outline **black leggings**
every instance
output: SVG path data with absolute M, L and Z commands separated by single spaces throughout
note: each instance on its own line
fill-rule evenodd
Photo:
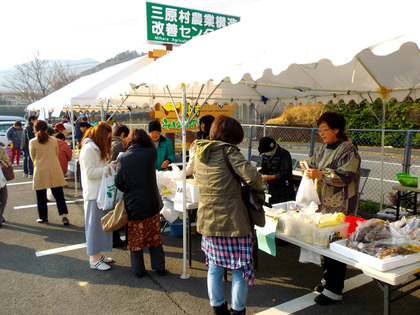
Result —
M 43 220 L 47 220 L 48 218 L 47 196 L 47 192 L 46 188 L 41 190 L 36 190 L 37 200 L 37 205 L 39 218 Z M 56 201 L 59 215 L 66 214 L 68 214 L 68 210 L 66 204 L 62 187 L 53 187 L 55 188 L 51 188 L 52 193 Z

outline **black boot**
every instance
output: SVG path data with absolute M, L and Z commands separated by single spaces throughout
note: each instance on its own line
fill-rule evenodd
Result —
M 227 306 L 227 302 L 225 301 L 222 305 L 215 307 L 213 307 L 213 310 L 214 314 L 219 315 L 228 315 L 230 314 Z
M 230 310 L 230 315 L 245 315 L 246 313 L 246 308 L 242 309 L 244 310 L 238 311 L 237 311 L 233 309 Z

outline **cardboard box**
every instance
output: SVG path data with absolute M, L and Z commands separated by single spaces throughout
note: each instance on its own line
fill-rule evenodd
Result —
M 346 244 L 347 240 L 341 240 L 330 244 L 330 250 L 337 253 L 373 268 L 380 271 L 385 271 L 415 263 L 420 261 L 420 253 L 403 256 L 397 256 L 389 258 L 384 259 L 380 259 L 375 257 L 358 251 L 347 247 Z
M 196 184 L 192 184 L 187 182 L 186 184 L 187 196 L 187 201 L 191 202 L 192 203 L 198 203 L 199 201 L 198 185 Z

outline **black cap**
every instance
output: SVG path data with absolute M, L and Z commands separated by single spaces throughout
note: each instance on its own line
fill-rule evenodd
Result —
M 269 137 L 263 137 L 259 142 L 258 151 L 261 153 L 263 153 L 271 151 L 275 148 L 276 144 L 275 140 Z
M 149 132 L 149 133 L 155 131 L 161 132 L 161 126 L 159 122 L 157 121 L 151 121 L 148 126 Z

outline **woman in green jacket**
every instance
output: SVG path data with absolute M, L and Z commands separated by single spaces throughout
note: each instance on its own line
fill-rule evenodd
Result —
M 197 180 L 200 198 L 199 206 L 197 214 L 197 230 L 202 236 L 202 249 L 206 256 L 206 261 L 209 267 L 207 278 L 210 302 L 215 314 L 229 314 L 226 302 L 223 295 L 223 276 L 225 267 L 232 270 L 232 293 L 231 314 L 245 314 L 245 307 L 248 291 L 248 286 L 253 284 L 252 235 L 252 230 L 248 213 L 242 198 L 240 184 L 229 169 L 224 159 L 223 152 L 224 150 L 233 169 L 247 184 L 256 189 L 262 190 L 262 178 L 259 172 L 244 157 L 237 146 L 243 139 L 243 130 L 240 124 L 236 119 L 221 115 L 216 118 L 210 131 L 210 140 L 196 140 L 197 148 L 195 159 L 195 175 Z

